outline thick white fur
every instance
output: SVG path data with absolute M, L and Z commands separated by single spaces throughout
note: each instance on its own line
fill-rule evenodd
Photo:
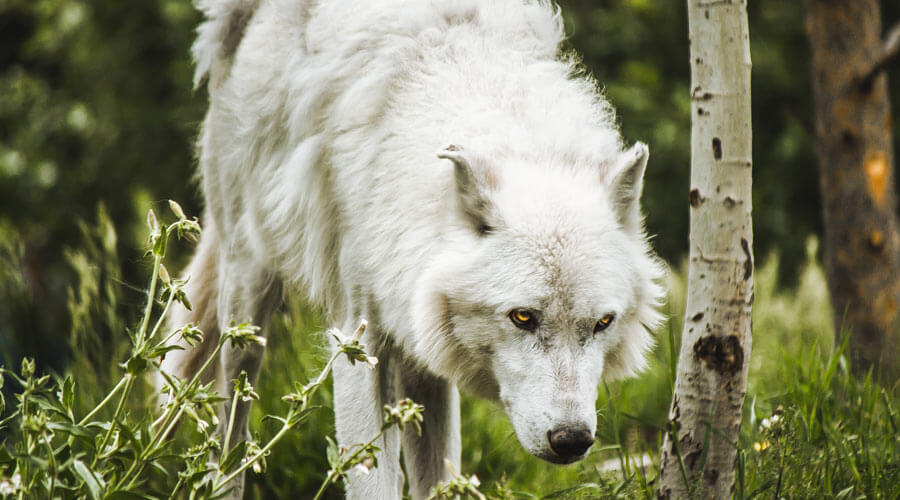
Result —
M 216 253 L 203 252 L 196 257 L 215 260 L 218 326 L 233 320 L 263 322 L 280 283 L 302 290 L 328 312 L 329 320 L 351 332 L 362 316 L 371 323 L 365 339 L 382 361 L 374 372 L 344 363 L 335 368 L 337 432 L 343 446 L 366 440 L 379 429 L 381 406 L 408 394 L 426 405 L 424 437 L 387 433 L 377 471 L 350 479 L 349 498 L 399 498 L 403 486 L 398 453 L 403 443 L 412 497 L 421 499 L 435 482 L 446 478 L 445 458 L 459 466 L 458 385 L 503 402 L 523 446 L 536 456 L 563 463 L 548 444 L 548 432 L 564 426 L 594 431 L 596 388 L 600 379 L 627 376 L 642 368 L 659 316 L 661 266 L 646 244 L 638 203 L 647 150 L 641 143 L 624 151 L 612 108 L 572 59 L 558 52 L 563 36 L 560 13 L 548 2 L 515 0 L 416 1 L 200 0 L 207 18 L 194 45 L 198 82 L 209 79 L 210 105 L 200 141 L 202 179 L 208 213 L 217 230 L 203 237 L 217 239 Z M 233 377 L 242 366 L 255 373 L 259 356 L 224 354 L 219 377 Z M 507 316 L 514 307 L 540 311 L 541 326 L 532 333 L 516 328 Z M 609 312 L 617 317 L 609 329 L 594 335 L 596 320 Z M 176 372 L 187 361 L 173 357 L 165 367 Z

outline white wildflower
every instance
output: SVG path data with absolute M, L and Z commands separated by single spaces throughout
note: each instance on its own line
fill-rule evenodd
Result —
M 368 475 L 370 471 L 371 470 L 362 463 L 358 463 L 350 470 L 357 474 L 363 476 Z
M 764 429 L 769 429 L 773 425 L 777 423 L 781 420 L 781 415 L 775 414 L 770 417 L 764 418 L 761 422 L 761 427 Z
M 17 493 L 21 485 L 21 476 L 19 473 L 15 473 L 11 478 L 7 478 L 0 481 L 0 496 L 6 496 L 13 495 Z

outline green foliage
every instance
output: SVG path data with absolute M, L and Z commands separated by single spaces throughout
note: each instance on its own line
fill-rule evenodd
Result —
M 737 493 L 738 498 L 757 496 L 776 498 L 898 498 L 900 494 L 900 447 L 898 398 L 869 377 L 859 380 L 850 375 L 844 345 L 836 351 L 823 357 L 815 345 L 806 352 L 791 353 L 775 371 L 774 376 L 782 382 L 785 393 L 768 395 L 758 406 L 773 407 L 766 418 L 745 424 L 743 443 L 751 445 L 742 450 L 741 466 L 744 482 Z
M 197 235 L 200 229 L 196 219 L 187 219 L 178 203 L 168 202 L 177 219 L 170 224 L 161 224 L 152 209 L 148 213 L 149 238 L 147 255 L 154 258 L 145 311 L 137 328 L 128 332 L 130 352 L 121 366 L 125 374 L 85 416 L 79 418 L 75 402 L 81 388 L 72 375 L 62 378 L 36 374 L 35 361 L 25 358 L 18 373 L 0 366 L 0 389 L 7 378 L 18 386 L 15 409 L 0 421 L 0 432 L 10 428 L 12 440 L 0 442 L 0 498 L 35 499 L 177 498 L 210 499 L 219 497 L 231 490 L 235 479 L 249 469 L 259 473 L 266 469 L 266 459 L 274 445 L 309 416 L 316 391 L 322 386 L 339 355 L 374 366 L 377 360 L 367 355 L 359 340 L 365 329 L 364 322 L 349 340 L 334 332 L 336 348 L 313 382 L 305 385 L 295 384 L 296 390 L 280 398 L 289 405 L 283 416 L 266 415 L 266 419 L 281 424 L 277 432 L 266 441 L 249 440 L 230 444 L 238 402 L 260 399 L 244 371 L 234 382 L 230 405 L 223 408 L 228 424 L 217 434 L 219 407 L 228 399 L 214 392 L 214 383 L 202 384 L 200 379 L 226 344 L 241 350 L 252 344 L 266 345 L 255 326 L 236 323 L 222 332 L 214 350 L 190 379 L 180 379 L 157 368 L 159 359 L 178 347 L 173 341 L 182 339 L 190 344 L 201 341 L 203 333 L 191 324 L 163 334 L 169 309 L 176 301 L 188 308 L 192 307 L 183 290 L 186 280 L 172 280 L 162 262 L 173 234 L 180 238 Z M 410 426 L 421 432 L 422 407 L 407 399 L 394 406 L 385 406 L 383 427 L 369 442 L 339 450 L 332 441 L 328 453 L 330 469 L 315 498 L 321 498 L 330 485 L 357 469 L 365 473 L 377 464 L 375 443 L 388 428 Z M 165 401 L 157 417 L 147 406 L 136 405 L 132 397 L 136 382 L 154 372 L 164 380 Z M 187 421 L 195 423 L 196 430 L 180 448 L 179 441 L 171 439 L 177 428 Z M 72 301 L 73 314 L 90 307 L 97 294 L 81 293 L 82 301 Z M 469 490 L 481 495 L 465 478 L 457 478 L 449 485 L 466 484 Z M 116 399 L 115 411 L 107 418 L 100 417 Z M 5 400 L 0 392 L 0 415 L 4 414 Z
M 84 248 L 84 235 L 76 221 L 92 219 L 99 199 L 104 204 L 102 217 L 112 222 L 121 238 L 99 249 L 107 253 L 130 255 L 142 245 L 143 231 L 135 221 L 149 209 L 140 202 L 170 196 L 189 201 L 188 209 L 197 211 L 196 191 L 189 181 L 193 148 L 191 143 L 205 105 L 203 93 L 192 95 L 189 47 L 199 17 L 186 0 L 122 2 L 115 0 L 4 0 L 0 2 L 0 228 L 0 241 L 17 241 L 21 246 L 20 287 L 5 290 L 0 305 L 1 362 L 15 365 L 26 352 L 36 357 L 40 366 L 62 369 L 68 356 L 65 343 L 58 343 L 59 331 L 70 331 L 66 302 L 83 298 L 67 294 L 68 284 L 75 280 L 67 248 Z M 121 280 L 138 284 L 143 272 L 139 261 L 130 257 L 114 264 L 116 275 L 105 274 L 111 269 L 93 270 L 106 312 L 128 321 L 126 304 L 110 304 L 106 286 Z M 97 344 L 96 356 L 106 356 L 110 332 L 100 332 L 97 339 L 80 338 L 80 345 Z

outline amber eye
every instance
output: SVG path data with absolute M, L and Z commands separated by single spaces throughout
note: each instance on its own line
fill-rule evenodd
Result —
M 604 330 L 611 325 L 615 318 L 614 314 L 607 314 L 600 319 L 596 324 L 594 328 L 594 332 L 595 334 Z
M 537 318 L 533 312 L 526 309 L 514 309 L 509 314 L 509 318 L 518 328 L 529 331 L 533 331 L 537 328 L 538 324 Z

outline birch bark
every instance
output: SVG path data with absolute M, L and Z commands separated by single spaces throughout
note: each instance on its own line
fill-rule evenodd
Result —
M 751 133 L 749 32 L 745 0 L 688 0 L 692 85 L 692 153 L 690 203 L 690 250 L 686 312 L 672 405 L 670 409 L 667 433 L 661 448 L 659 498 L 730 498 L 734 483 L 734 469 L 751 344 L 751 309 L 753 297 L 753 274 L 751 208 Z

